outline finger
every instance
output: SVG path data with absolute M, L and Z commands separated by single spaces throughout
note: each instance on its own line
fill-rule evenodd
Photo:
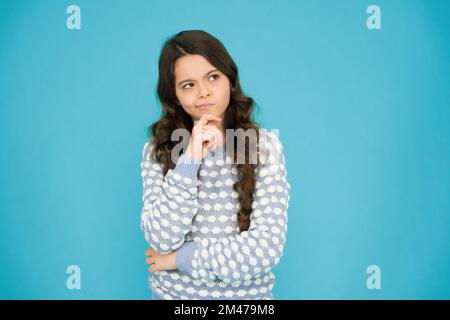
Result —
M 213 114 L 205 114 L 201 116 L 198 122 L 199 125 L 205 125 L 209 123 L 210 122 L 219 122 L 223 120 L 219 117 Z
M 212 141 L 208 141 L 204 143 L 204 146 L 206 149 L 210 149 L 213 143 Z
M 207 132 L 212 134 L 218 138 L 220 138 L 222 137 L 222 133 L 221 132 L 217 127 L 213 126 L 205 126 L 201 128 L 202 133 L 203 132 Z
M 206 125 L 202 125 L 201 128 L 204 129 L 206 129 L 204 128 L 212 130 L 218 133 L 222 133 L 221 132 L 217 126 L 218 125 L 208 124 Z
M 208 130 L 206 130 L 202 132 L 202 138 L 200 138 L 204 141 L 205 140 L 211 140 L 216 139 L 216 133 L 214 131 Z
M 214 134 L 212 139 L 211 140 L 210 144 L 209 144 L 208 148 L 214 151 L 215 151 L 215 150 L 217 146 L 217 136 L 218 135 Z
M 203 125 L 201 126 L 202 130 L 203 128 L 207 128 L 218 132 L 218 133 L 222 133 L 218 126 L 216 125 L 218 124 L 214 124 L 208 123 L 210 124 Z
M 222 121 L 222 119 L 218 116 L 214 114 L 210 113 L 206 113 L 202 115 L 199 120 L 204 124 L 204 121 Z
M 203 125 L 205 126 L 201 126 L 194 128 L 192 132 L 193 136 L 200 136 L 206 133 L 220 137 L 221 133 L 219 129 L 215 126 L 211 125 Z
M 145 260 L 146 264 L 150 264 L 154 263 L 154 258 L 148 258 Z
M 201 138 L 201 142 L 211 142 L 215 139 L 215 135 L 213 133 L 206 131 L 202 133 Z
M 153 264 L 149 269 L 150 272 L 153 272 L 158 270 L 155 264 Z
M 145 255 L 147 256 L 151 256 L 155 254 L 155 250 L 154 249 L 150 247 L 150 248 L 145 251 Z
M 214 127 L 213 128 L 203 129 L 206 127 L 202 127 L 202 131 L 203 130 L 213 135 L 214 137 L 214 141 L 216 145 L 217 146 L 223 144 L 224 138 L 223 140 L 223 135 L 218 128 Z

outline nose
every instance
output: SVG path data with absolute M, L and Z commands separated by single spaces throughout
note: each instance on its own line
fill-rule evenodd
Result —
M 200 91 L 199 92 L 199 98 L 204 97 L 206 97 L 210 95 L 211 93 L 210 89 L 205 85 L 203 84 L 199 84 Z

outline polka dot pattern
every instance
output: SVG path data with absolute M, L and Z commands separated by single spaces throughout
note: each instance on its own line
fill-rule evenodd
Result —
M 179 168 L 170 169 L 164 177 L 163 173 L 163 169 L 161 165 L 151 158 L 152 145 L 148 141 L 144 146 L 141 167 L 141 175 L 143 179 L 143 207 L 141 215 L 141 228 L 144 232 L 145 238 L 149 245 L 159 252 L 164 253 L 169 253 L 177 249 L 184 243 L 186 234 L 191 231 L 192 221 L 198 210 L 198 181 L 196 175 L 191 175 Z
M 161 165 L 150 157 L 152 145 L 148 143 L 144 146 L 141 173 L 143 181 L 143 207 L 141 217 L 141 228 L 149 245 L 159 252 L 166 253 L 183 249 L 188 242 L 194 244 L 194 249 L 187 258 L 188 270 L 156 271 L 149 276 L 149 284 L 154 293 L 163 299 L 273 299 L 272 290 L 275 280 L 271 270 L 280 260 L 283 254 L 287 229 L 287 213 L 290 196 L 290 185 L 287 180 L 287 173 L 284 160 L 283 147 L 275 134 L 265 131 L 267 135 L 261 134 L 260 153 L 261 162 L 256 169 L 257 179 L 249 229 L 239 234 L 236 213 L 239 208 L 238 195 L 232 188 L 238 178 L 237 171 L 226 154 L 213 155 L 209 154 L 200 164 L 186 164 L 183 156 L 179 157 L 181 161 L 163 177 Z

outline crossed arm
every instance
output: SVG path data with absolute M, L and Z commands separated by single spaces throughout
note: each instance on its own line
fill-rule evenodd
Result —
M 150 265 L 149 271 L 152 272 L 157 271 L 168 270 L 172 270 L 177 269 L 176 262 L 176 256 L 177 250 L 165 255 L 158 252 L 151 247 L 145 251 L 146 263 Z

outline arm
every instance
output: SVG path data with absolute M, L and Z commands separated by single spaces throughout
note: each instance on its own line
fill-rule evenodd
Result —
M 185 155 L 180 156 L 174 169 L 169 169 L 164 177 L 162 165 L 151 157 L 151 151 L 153 146 L 148 142 L 144 145 L 142 156 L 141 169 L 141 174 L 143 181 L 143 206 L 141 214 L 141 221 L 140 226 L 145 235 L 145 238 L 150 247 L 163 254 L 168 254 L 177 249 L 184 243 L 186 234 L 191 230 L 192 220 L 198 209 L 198 183 L 197 173 L 201 162 L 193 161 Z
M 236 235 L 220 238 L 206 238 L 199 241 L 192 241 L 184 243 L 177 252 L 176 265 L 179 270 L 203 281 L 212 281 L 218 279 L 227 282 L 240 282 L 255 278 L 270 271 L 279 261 L 283 253 L 287 228 L 287 212 L 290 195 L 290 186 L 287 180 L 283 150 L 282 146 L 277 137 L 269 134 L 272 147 L 270 152 L 269 160 L 262 164 L 258 165 L 256 186 L 250 219 L 251 223 L 248 230 Z

